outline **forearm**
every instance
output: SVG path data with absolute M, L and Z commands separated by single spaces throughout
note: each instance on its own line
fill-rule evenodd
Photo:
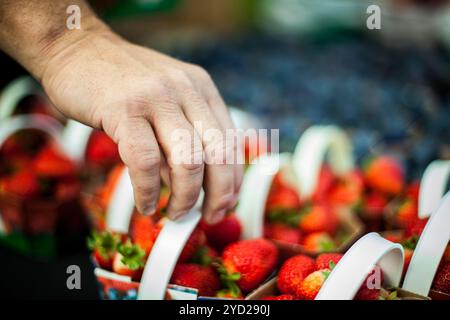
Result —
M 53 56 L 59 53 L 69 46 L 73 45 L 91 33 L 107 31 L 108 29 L 95 15 L 87 3 L 82 0 L 0 0 L 0 48 L 14 58 L 39 80 L 41 80 L 46 69 Z M 81 13 L 81 29 L 69 30 L 66 24 L 68 16 L 66 10 L 69 5 L 79 5 Z

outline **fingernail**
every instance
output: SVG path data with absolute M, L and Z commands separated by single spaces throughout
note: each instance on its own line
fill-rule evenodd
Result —
M 169 219 L 173 220 L 174 221 L 175 221 L 182 217 L 185 213 L 184 210 L 183 212 L 169 213 L 168 215 Z
M 156 205 L 153 203 L 145 207 L 143 211 L 144 215 L 153 215 L 156 211 Z
M 223 220 L 224 216 L 225 218 L 226 211 L 227 210 L 224 209 L 220 210 L 211 215 L 208 216 L 207 222 L 210 224 L 216 224 Z

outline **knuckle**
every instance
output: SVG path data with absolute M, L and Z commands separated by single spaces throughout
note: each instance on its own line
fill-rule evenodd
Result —
M 191 65 L 190 68 L 192 74 L 197 78 L 204 81 L 211 81 L 211 77 L 209 73 L 203 68 L 197 65 Z
M 142 171 L 153 171 L 159 169 L 160 161 L 160 155 L 155 152 L 147 153 L 141 152 L 136 155 L 135 162 L 134 164 L 137 170 Z

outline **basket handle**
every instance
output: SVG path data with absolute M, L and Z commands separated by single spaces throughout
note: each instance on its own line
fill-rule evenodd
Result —
M 0 121 L 0 146 L 12 135 L 22 130 L 30 129 L 34 129 L 42 131 L 46 133 L 53 138 L 58 145 L 62 148 L 62 142 L 61 135 L 62 127 L 57 121 L 52 118 L 48 116 L 42 115 L 20 115 L 12 117 L 6 120 Z
M 33 94 L 40 94 L 41 92 L 40 87 L 32 77 L 27 76 L 23 76 L 16 79 L 6 86 L 2 92 L 0 96 L 0 121 L 8 118 L 12 116 L 16 108 L 21 100 L 27 96 Z
M 352 300 L 357 293 L 362 284 L 375 265 L 379 265 L 384 274 L 384 279 L 388 285 L 398 287 L 401 278 L 404 258 L 404 252 L 402 246 L 389 241 L 383 238 L 377 233 L 369 233 L 357 241 L 347 252 L 341 259 L 331 272 L 318 294 L 315 300 Z
M 82 162 L 84 158 L 86 153 L 86 149 L 93 129 L 77 121 L 72 120 L 68 120 L 63 132 L 63 137 L 64 147 L 67 154 L 73 159 L 78 162 Z
M 243 225 L 243 238 L 248 239 L 261 237 L 263 234 L 263 224 L 266 202 L 275 175 L 283 168 L 289 166 L 291 159 L 291 155 L 287 153 L 281 154 L 269 154 L 263 155 L 255 159 L 252 164 L 245 173 L 239 197 L 239 203 L 235 213 Z
M 139 288 L 138 299 L 145 300 L 163 300 L 174 268 L 181 252 L 200 219 L 201 215 L 198 209 L 201 203 L 202 195 L 201 195 L 195 207 L 186 215 L 176 221 L 167 220 L 160 232 L 155 242 L 145 265 L 141 282 Z M 106 221 L 107 229 L 113 231 L 121 233 L 128 233 L 131 220 L 135 205 L 133 190 L 128 170 L 125 166 L 112 194 L 111 200 L 107 209 L 107 216 Z
M 424 173 L 420 183 L 419 196 L 419 218 L 428 218 L 438 207 L 444 194 L 445 194 L 447 185 L 450 175 L 450 160 L 435 160 L 429 164 Z
M 434 277 L 447 245 L 450 239 L 450 192 L 446 193 L 439 206 L 434 212 L 429 219 L 416 246 L 404 279 L 403 288 L 408 291 L 419 294 L 424 296 L 428 296 Z
M 311 196 L 316 188 L 318 181 L 321 167 L 325 160 L 327 153 L 330 160 L 330 167 L 338 175 L 344 174 L 354 167 L 354 161 L 351 142 L 346 133 L 341 129 L 335 126 L 312 126 L 303 133 L 295 149 L 292 159 L 292 166 L 296 176 L 296 182 L 299 193 L 302 197 L 307 197 Z

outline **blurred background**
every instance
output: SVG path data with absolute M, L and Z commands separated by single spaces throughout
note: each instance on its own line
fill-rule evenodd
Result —
M 106 0 L 90 2 L 100 15 L 121 35 L 133 42 L 159 50 L 180 59 L 201 65 L 210 73 L 227 103 L 250 112 L 260 119 L 264 127 L 280 129 L 280 151 L 292 151 L 301 133 L 312 124 L 338 124 L 350 133 L 357 157 L 361 160 L 371 154 L 388 153 L 400 160 L 407 169 L 409 180 L 420 177 L 427 164 L 435 158 L 450 159 L 450 51 L 450 2 L 442 0 L 193 0 Z M 82 251 L 63 259 L 51 262 L 28 260 L 0 246 L 0 273 L 13 275 L 7 279 L 2 276 L 0 281 L 4 296 L 27 298 L 97 298 L 97 293 L 87 252 Z M 0 89 L 26 72 L 5 54 L 0 53 Z M 70 292 L 65 285 L 65 266 L 72 263 L 81 264 L 83 272 L 83 290 Z M 381 7 L 381 30 L 370 30 L 366 27 L 367 7 L 375 3 Z M 37 272 L 26 272 L 32 264 Z

